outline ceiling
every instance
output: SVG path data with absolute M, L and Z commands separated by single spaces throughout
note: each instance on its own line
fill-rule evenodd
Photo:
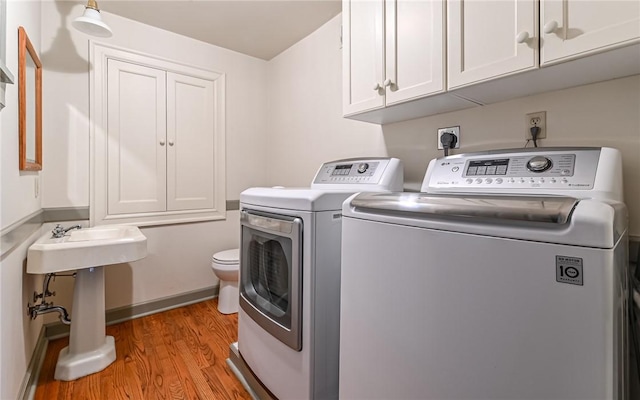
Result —
M 144 0 L 99 0 L 99 6 L 101 10 L 242 53 L 266 60 L 269 60 L 314 31 L 341 11 L 341 0 L 290 0 L 286 1 L 272 0 L 181 0 L 164 1 Z

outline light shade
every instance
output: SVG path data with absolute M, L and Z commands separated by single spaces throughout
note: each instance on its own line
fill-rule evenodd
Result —
M 99 10 L 91 7 L 87 6 L 82 16 L 76 18 L 72 23 L 73 27 L 82 32 L 92 36 L 103 37 L 112 37 L 112 32 L 108 25 L 102 21 Z

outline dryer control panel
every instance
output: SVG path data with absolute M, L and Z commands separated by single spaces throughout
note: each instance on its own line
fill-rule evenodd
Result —
M 617 163 L 621 163 L 619 151 L 608 148 L 538 148 L 534 149 L 514 149 L 461 154 L 431 160 L 421 188 L 421 192 L 523 193 L 521 194 L 550 194 L 573 195 L 577 197 L 590 197 L 585 194 L 579 195 L 572 194 L 573 192 L 598 191 L 619 192 L 620 198 L 622 191 L 621 177 L 619 182 L 602 182 L 597 179 L 599 169 L 608 168 Z
M 318 171 L 311 185 L 311 188 L 337 189 L 352 190 L 361 190 L 365 191 L 373 185 L 382 190 L 397 191 L 402 191 L 403 179 L 403 166 L 401 160 L 394 158 L 355 158 L 328 162 L 322 165 Z

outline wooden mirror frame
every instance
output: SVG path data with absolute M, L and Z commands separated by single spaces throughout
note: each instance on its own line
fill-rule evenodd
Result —
M 18 39 L 19 43 L 18 50 L 18 68 L 19 130 L 19 170 L 36 171 L 42 170 L 42 64 L 36 52 L 23 27 L 18 27 Z M 35 160 L 27 160 L 27 128 L 30 123 L 35 123 Z M 29 55 L 35 66 L 35 88 L 27 88 L 27 55 Z M 27 96 L 29 96 L 27 89 L 34 90 L 35 102 L 34 121 L 27 121 Z

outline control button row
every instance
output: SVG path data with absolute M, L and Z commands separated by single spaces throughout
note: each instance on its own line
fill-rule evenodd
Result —
M 523 178 L 513 179 L 515 178 L 509 178 L 506 183 L 529 183 L 533 184 L 538 183 L 550 183 L 554 184 L 559 181 L 554 178 L 547 180 L 543 178 L 531 178 L 527 179 Z M 505 181 L 501 178 L 484 178 L 486 179 L 478 178 L 474 179 L 468 178 L 464 181 L 468 184 L 476 183 L 477 184 L 485 183 L 488 184 L 494 183 L 501 184 Z M 562 178 L 559 182 L 563 184 L 567 184 L 569 180 Z
M 356 182 L 366 181 L 370 179 L 370 177 L 331 177 L 330 179 L 333 181 L 358 181 Z

